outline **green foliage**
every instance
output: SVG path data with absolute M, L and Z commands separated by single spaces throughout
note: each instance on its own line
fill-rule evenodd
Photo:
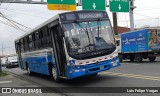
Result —
M 3 72 L 0 72 L 0 77 L 9 75 L 9 73 L 5 71 L 1 71 Z

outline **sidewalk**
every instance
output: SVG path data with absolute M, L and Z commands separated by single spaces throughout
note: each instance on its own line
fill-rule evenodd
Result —
M 34 93 L 27 94 L 29 93 L 21 94 L 17 93 L 19 94 L 16 93 L 2 93 L 1 94 L 2 90 L 1 88 L 6 87 L 10 88 L 11 87 L 24 87 L 22 88 L 29 87 L 37 87 L 38 89 L 38 86 L 34 84 L 23 79 L 18 78 L 12 74 L 7 75 L 9 76 L 0 77 L 0 96 L 63 96 L 61 94 L 55 93 L 36 93 L 32 94 Z

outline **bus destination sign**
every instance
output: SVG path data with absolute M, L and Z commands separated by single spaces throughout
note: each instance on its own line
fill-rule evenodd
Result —
M 108 18 L 108 15 L 104 12 L 76 12 L 78 13 L 73 13 L 75 14 L 71 13 L 61 14 L 60 18 L 61 16 L 61 20 L 65 21 L 69 21 L 80 20 L 95 19 L 102 18 Z
M 79 19 L 83 19 L 96 18 L 103 18 L 103 16 L 104 18 L 103 13 L 99 12 L 93 12 L 95 13 L 91 12 L 93 13 L 78 13 L 78 15 Z

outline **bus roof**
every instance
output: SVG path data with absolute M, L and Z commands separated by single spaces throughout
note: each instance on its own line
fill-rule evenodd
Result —
M 50 23 L 54 20 L 58 19 L 59 17 L 59 15 L 60 13 L 56 15 L 43 23 L 36 27 L 32 29 L 26 33 L 15 40 L 16 41 L 28 35 L 42 27 L 45 26 L 45 25 Z

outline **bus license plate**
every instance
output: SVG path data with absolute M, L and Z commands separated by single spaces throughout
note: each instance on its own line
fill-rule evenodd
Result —
M 114 62 L 113 60 L 113 64 L 111 65 L 116 66 L 117 65 L 115 60 Z

